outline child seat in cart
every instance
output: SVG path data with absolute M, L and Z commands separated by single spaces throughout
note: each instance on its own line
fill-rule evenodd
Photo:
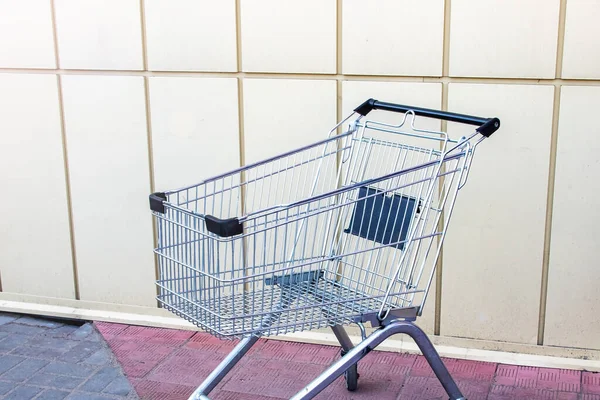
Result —
M 341 358 L 292 398 L 309 400 L 343 374 L 349 390 L 357 390 L 357 362 L 389 336 L 399 333 L 408 334 L 414 339 L 452 400 L 464 398 L 427 336 L 413 321 L 422 314 L 458 192 L 466 183 L 477 146 L 500 127 L 499 118 L 485 118 L 389 103 L 368 99 L 333 128 L 326 139 L 220 175 L 191 186 L 150 195 L 150 205 L 156 219 L 159 302 L 165 308 L 221 339 L 240 339 L 239 343 L 193 394 L 191 399 L 204 399 L 260 337 L 330 327 L 341 344 Z M 445 132 L 417 127 L 420 117 L 454 122 L 476 126 L 467 136 L 452 138 Z M 342 326 L 354 323 L 360 325 L 363 341 L 354 345 Z M 397 113 L 395 123 L 369 119 L 368 114 L 375 109 L 386 118 L 385 112 Z M 366 336 L 365 322 L 377 329 Z

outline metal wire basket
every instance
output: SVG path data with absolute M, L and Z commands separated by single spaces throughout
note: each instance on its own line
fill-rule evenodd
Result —
M 477 144 L 499 127 L 498 119 L 476 119 L 471 123 L 481 125 L 471 136 L 453 139 L 443 132 L 419 129 L 414 125 L 418 115 L 430 117 L 428 110 L 369 100 L 331 130 L 327 139 L 232 171 L 184 188 L 151 195 L 150 200 L 157 222 L 158 231 L 159 301 L 164 307 L 218 337 L 233 338 L 274 335 L 367 321 L 375 325 L 392 317 L 416 317 L 422 312 L 458 191 L 465 184 Z M 374 108 L 405 113 L 397 125 L 368 120 L 363 116 Z

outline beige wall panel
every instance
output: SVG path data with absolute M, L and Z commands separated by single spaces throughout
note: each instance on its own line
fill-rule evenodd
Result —
M 551 345 L 600 349 L 600 291 L 597 286 L 600 281 L 600 270 L 598 260 L 600 212 L 598 208 L 598 193 L 600 189 L 598 178 L 600 171 L 599 159 L 600 145 L 597 128 L 597 114 L 600 107 L 600 87 L 581 87 L 563 86 L 561 92 L 560 115 L 552 228 L 545 338 L 544 344 Z
M 252 79 L 245 79 L 243 83 L 244 99 L 244 127 L 246 164 L 254 162 L 327 138 L 329 130 L 336 125 L 336 82 L 331 80 Z
M 0 172 L 0 186 L 3 194 L 0 198 L 0 240 L 2 250 L 0 254 L 0 267 L 3 291 L 51 297 L 74 298 L 75 294 L 67 202 L 67 196 L 56 75 L 30 75 L 0 74 Z
M 336 0 L 305 0 L 300 2 L 273 0 L 241 0 L 242 66 L 243 71 L 263 72 L 335 73 L 336 67 Z
M 441 107 L 441 98 L 442 85 L 438 83 L 378 82 L 368 81 L 344 81 L 342 88 L 342 105 L 344 117 L 360 104 L 369 98 L 373 98 L 377 100 L 437 109 Z M 434 329 L 435 301 L 435 280 L 432 284 L 431 290 L 423 316 L 417 320 L 418 325 L 431 334 Z M 380 111 L 374 111 L 368 114 L 369 119 L 397 124 L 403 119 L 402 115 L 398 114 Z M 431 129 L 439 129 L 441 124 L 436 120 L 417 119 L 415 126 Z M 406 137 L 391 138 L 389 134 L 381 135 L 382 139 L 393 140 L 405 142 L 413 139 Z M 429 276 L 431 270 L 428 267 L 425 275 Z M 424 145 L 422 140 L 417 144 Z M 427 144 L 436 145 L 432 142 Z
M 52 26 L 51 5 L 49 0 L 5 0 L 0 2 L 0 50 L 0 67 L 19 68 L 56 68 L 55 59 Z
M 231 78 L 150 77 L 150 96 L 155 186 L 157 191 L 169 190 L 201 182 L 203 180 L 238 167 L 240 159 L 239 150 L 239 132 L 237 98 L 237 79 Z
M 69 69 L 130 70 L 139 70 L 143 69 L 140 4 L 139 0 L 55 0 L 55 6 L 60 67 Z
M 237 71 L 236 50 L 236 29 L 235 0 L 210 1 L 206 0 L 146 0 L 145 5 L 148 64 L 149 70 L 195 71 Z
M 67 196 L 56 75 L 32 75 L 0 74 L 0 186 L 3 194 L 0 198 L 0 240 L 1 246 L 0 263 L 3 291 L 41 296 L 75 298 L 67 202 Z
M 600 19 L 600 2 L 596 0 L 567 0 L 565 31 L 562 78 L 588 79 L 600 79 L 600 25 L 598 22 Z
M 558 32 L 559 6 L 560 0 L 477 0 L 453 0 L 451 4 L 450 61 L 450 76 L 481 77 L 536 78 L 554 78 Z
M 63 77 L 63 91 L 68 154 L 71 184 L 75 242 L 80 284 L 81 300 L 87 300 L 147 306 L 155 305 L 153 246 L 151 218 L 147 199 L 150 191 L 147 137 L 143 77 L 105 76 L 80 76 L 70 75 Z
M 554 88 L 550 86 L 477 84 L 449 84 L 449 110 L 483 116 L 498 116 L 501 120 L 501 129 L 478 147 L 467 184 L 459 194 L 444 249 L 443 270 L 441 335 L 525 343 L 536 343 L 537 335 L 545 220 Z M 449 132 L 468 134 L 473 128 L 451 124 Z
M 368 3 L 358 0 L 347 0 L 343 2 L 342 41 L 343 50 L 342 69 L 345 74 L 401 75 L 430 76 L 441 76 L 442 69 L 444 18 L 444 0 L 415 1 L 405 0 L 387 0 Z

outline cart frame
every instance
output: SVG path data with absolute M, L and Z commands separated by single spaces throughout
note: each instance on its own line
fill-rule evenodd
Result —
M 342 348 L 342 357 L 291 399 L 310 399 L 344 373 L 349 391 L 357 388 L 357 362 L 387 338 L 396 334 L 407 334 L 413 338 L 451 399 L 460 400 L 464 398 L 428 337 L 414 322 L 422 313 L 458 192 L 466 183 L 476 147 L 500 127 L 499 118 L 486 118 L 377 101 L 370 98 L 330 131 L 329 139 L 233 171 L 185 188 L 150 195 L 150 206 L 157 220 L 159 243 L 155 251 L 159 261 L 161 276 L 157 282 L 160 292 L 158 299 L 162 306 L 218 337 L 241 338 L 240 342 L 196 390 L 189 399 L 204 399 L 256 342 L 260 337 L 330 326 Z M 471 135 L 453 141 L 446 133 L 414 128 L 414 119 L 418 116 L 477 126 Z M 428 150 L 408 144 L 399 144 L 364 135 L 367 129 L 440 142 L 439 147 Z M 399 125 L 360 120 L 374 110 L 405 114 Z M 342 325 L 356 322 L 362 330 L 362 341 L 355 346 Z M 279 177 L 286 181 L 296 179 L 296 189 L 308 188 L 298 197 L 286 197 L 287 186 L 279 187 Z M 363 324 L 368 322 L 377 329 L 367 337 Z M 270 201 L 277 195 L 289 201 L 273 206 Z M 412 132 L 400 131 L 410 117 Z M 348 130 L 340 134 L 336 130 L 349 121 Z M 335 166 L 336 175 L 328 175 L 327 165 Z M 372 168 L 371 156 L 380 164 Z M 277 182 L 272 195 L 272 183 L 276 178 Z

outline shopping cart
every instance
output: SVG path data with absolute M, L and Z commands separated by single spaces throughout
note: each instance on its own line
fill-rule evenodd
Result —
M 194 393 L 190 399 L 204 399 L 260 337 L 330 327 L 342 346 L 342 357 L 292 399 L 310 399 L 343 374 L 349 391 L 357 389 L 357 362 L 387 338 L 398 333 L 408 334 L 414 339 L 452 400 L 464 398 L 426 334 L 412 322 L 422 314 L 458 192 L 465 185 L 477 145 L 500 127 L 498 118 L 484 118 L 381 102 L 370 98 L 330 131 L 327 139 L 232 171 L 181 189 L 151 194 L 150 205 L 157 222 L 158 240 L 155 251 L 159 264 L 158 299 L 163 307 L 219 338 L 242 339 L 235 348 Z M 414 125 L 418 116 L 478 126 L 467 136 L 452 140 L 445 132 L 421 129 Z M 397 125 L 365 118 L 374 109 L 404 114 Z M 357 323 L 362 331 L 362 341 L 355 346 L 342 326 Z M 365 322 L 377 329 L 367 337 Z

